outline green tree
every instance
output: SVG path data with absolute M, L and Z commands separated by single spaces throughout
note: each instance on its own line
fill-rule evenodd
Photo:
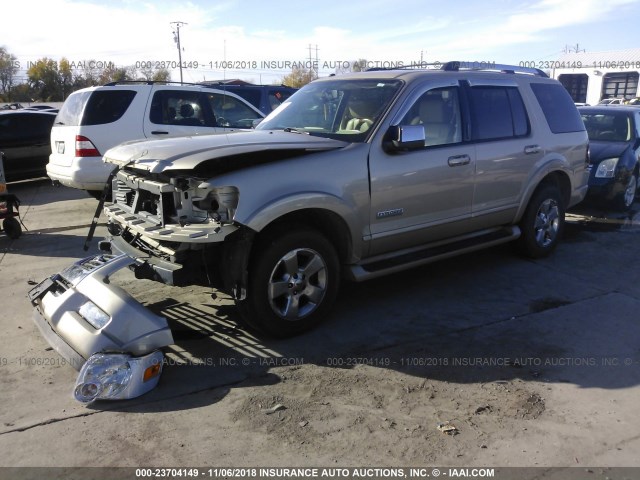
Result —
M 367 59 L 359 59 L 355 61 L 350 61 L 348 66 L 342 66 L 337 67 L 335 72 L 337 75 L 350 73 L 355 72 L 364 72 L 367 68 Z
M 0 47 L 0 94 L 9 101 L 11 100 L 11 90 L 13 86 L 15 76 L 19 69 L 19 63 L 14 55 L 8 52 L 5 47 Z
M 117 67 L 114 65 L 110 65 L 103 70 L 99 78 L 99 84 L 104 84 L 114 82 L 136 80 L 136 71 L 134 67 Z
M 168 69 L 164 69 L 160 68 L 162 69 L 157 69 L 154 73 L 152 79 L 154 81 L 170 82 L 171 80 L 171 73 Z
M 367 67 L 367 60 L 365 59 L 360 59 L 358 60 L 353 62 L 352 65 L 352 71 L 355 72 L 361 72 L 366 71 Z
M 36 95 L 37 99 L 45 101 L 63 101 L 61 87 L 62 81 L 57 62 L 49 58 L 45 57 L 38 60 L 28 69 L 27 74 L 29 79 L 29 83 Z
M 31 102 L 35 100 L 36 95 L 28 83 L 21 83 L 14 86 L 11 91 L 11 101 L 16 102 Z
M 99 85 L 101 76 L 104 69 L 97 67 L 98 63 L 95 60 L 92 59 L 81 62 L 81 72 L 76 75 L 74 79 L 74 90 L 87 87 Z
M 74 79 L 74 74 L 71 68 L 69 61 L 63 57 L 60 61 L 58 65 L 59 73 L 59 83 L 60 81 L 62 100 L 63 100 L 73 91 Z
M 291 87 L 296 88 L 300 88 L 305 85 L 316 79 L 316 72 L 312 69 L 306 69 L 302 67 L 297 67 L 297 66 L 293 68 L 291 73 L 282 78 L 282 84 Z

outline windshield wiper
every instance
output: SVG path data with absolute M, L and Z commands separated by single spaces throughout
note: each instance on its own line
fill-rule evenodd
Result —
M 309 135 L 309 132 L 306 131 L 302 129 L 291 127 L 287 127 L 283 129 L 283 131 L 288 132 L 303 134 L 305 134 Z

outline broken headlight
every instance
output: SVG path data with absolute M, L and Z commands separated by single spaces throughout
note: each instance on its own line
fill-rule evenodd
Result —
M 206 196 L 199 198 L 194 198 L 193 203 L 196 208 L 207 212 L 210 217 L 222 222 L 229 222 L 233 220 L 238 205 L 239 197 L 239 190 L 235 187 L 227 186 L 229 187 L 220 187 L 214 188 L 208 192 Z
M 81 403 L 89 404 L 96 400 L 116 400 L 134 398 L 148 392 L 157 385 L 162 370 L 163 354 L 159 351 L 155 351 L 145 356 L 136 357 L 126 354 L 97 353 L 91 356 L 80 370 L 74 391 L 74 397 Z

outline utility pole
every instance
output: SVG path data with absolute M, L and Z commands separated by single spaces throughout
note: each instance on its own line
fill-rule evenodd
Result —
M 312 55 L 312 46 L 310 43 L 308 47 L 309 51 L 309 72 L 312 79 L 317 79 L 318 77 L 318 69 L 317 69 L 313 67 L 318 65 L 318 46 L 316 43 L 315 48 L 315 63 L 314 63 Z
M 572 53 L 577 53 L 586 52 L 586 50 L 584 49 L 580 49 L 580 47 L 578 43 L 576 43 L 575 47 L 573 46 L 565 45 L 565 47 L 563 51 L 565 54 Z
M 180 83 L 183 84 L 183 80 L 182 63 L 181 56 L 180 33 L 180 27 L 188 24 L 180 21 L 170 22 L 171 25 L 175 25 L 175 31 L 173 31 L 174 36 L 174 40 L 177 45 L 179 56 Z

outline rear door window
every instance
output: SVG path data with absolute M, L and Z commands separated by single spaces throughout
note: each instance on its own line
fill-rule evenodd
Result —
M 524 105 L 517 88 L 513 87 L 483 86 L 471 87 L 469 94 L 472 120 L 472 139 L 479 141 L 525 136 L 529 133 L 529 123 Z
M 584 131 L 585 127 L 580 115 L 577 110 L 570 95 L 567 91 L 561 84 L 541 83 L 531 83 L 531 88 L 540 105 L 550 129 L 554 133 L 563 133 Z
M 196 91 L 170 90 L 160 90 L 154 94 L 150 111 L 150 121 L 155 124 L 166 125 L 188 126 L 201 127 L 216 127 L 212 118 L 207 104 L 201 93 Z

